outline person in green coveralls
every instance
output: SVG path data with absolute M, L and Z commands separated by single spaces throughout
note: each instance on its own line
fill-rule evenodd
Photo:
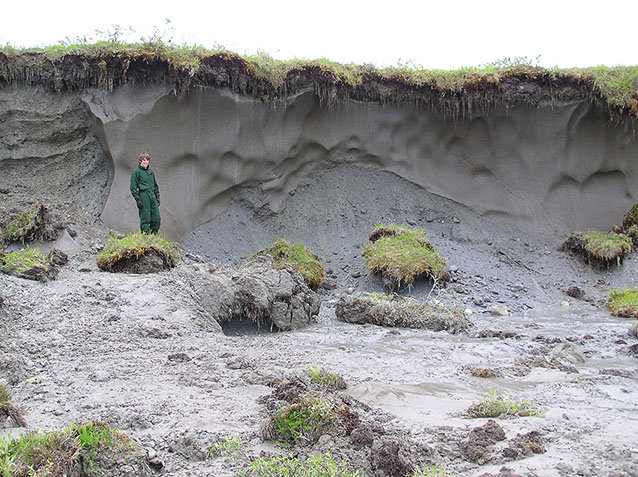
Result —
M 160 199 L 159 189 L 155 175 L 149 166 L 150 162 L 150 155 L 144 151 L 139 157 L 139 166 L 131 173 L 130 186 L 131 195 L 135 198 L 139 214 L 141 232 L 156 234 L 160 227 L 160 215 L 159 211 Z

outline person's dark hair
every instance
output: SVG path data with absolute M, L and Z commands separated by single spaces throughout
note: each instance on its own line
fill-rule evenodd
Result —
M 148 159 L 150 163 L 150 155 L 146 152 L 144 152 L 140 154 L 138 160 L 138 164 L 142 164 L 141 163 L 143 159 Z

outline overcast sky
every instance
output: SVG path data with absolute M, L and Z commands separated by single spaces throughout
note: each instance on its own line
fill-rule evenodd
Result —
M 542 66 L 577 67 L 604 65 L 638 65 L 638 0 L 609 0 L 594 3 L 568 0 L 482 0 L 413 1 L 397 0 L 375 1 L 319 0 L 312 2 L 247 0 L 218 2 L 213 0 L 163 1 L 111 0 L 107 2 L 34 0 L 22 2 L 7 0 L 3 6 L 0 21 L 0 43 L 21 47 L 49 45 L 113 29 L 113 25 L 136 30 L 127 40 L 134 41 L 151 35 L 155 26 L 165 30 L 165 19 L 170 19 L 169 30 L 164 37 L 179 43 L 196 43 L 208 47 L 220 45 L 241 54 L 253 54 L 264 51 L 279 59 L 324 57 L 342 63 L 373 64 L 383 66 L 409 62 L 428 69 L 454 69 L 466 66 L 478 66 L 508 57 L 527 57 Z

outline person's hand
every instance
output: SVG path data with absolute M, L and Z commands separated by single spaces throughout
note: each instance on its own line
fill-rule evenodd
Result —
M 141 199 L 137 198 L 139 199 L 136 199 L 136 202 L 138 209 L 142 209 L 143 208 L 143 204 L 141 200 Z
M 156 195 L 156 199 L 158 207 L 160 206 L 160 196 L 158 192 Z

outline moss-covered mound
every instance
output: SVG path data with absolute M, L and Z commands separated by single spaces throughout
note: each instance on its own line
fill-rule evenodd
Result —
M 308 284 L 315 287 L 319 286 L 325 276 L 325 270 L 317 256 L 300 243 L 292 245 L 282 238 L 278 238 L 276 243 L 260 252 L 272 256 L 275 266 L 279 269 L 291 268 L 300 272 Z
M 588 263 L 600 268 L 609 268 L 612 266 L 620 266 L 624 256 L 633 250 L 632 239 L 626 235 L 621 233 L 611 232 L 606 233 L 594 231 L 588 232 L 574 232 L 563 244 L 561 248 L 565 250 L 581 256 Z
M 68 257 L 65 253 L 55 249 L 45 256 L 43 256 L 38 248 L 32 249 L 28 247 L 24 249 L 7 253 L 0 252 L 0 270 L 1 272 L 21 278 L 45 282 L 49 280 L 57 277 L 59 267 L 68 262 Z
M 629 288 L 624 290 L 615 289 L 611 291 L 607 301 L 607 305 L 612 314 L 619 317 L 638 318 L 638 288 Z
M 40 84 L 56 91 L 69 91 L 95 87 L 110 91 L 116 86 L 131 83 L 163 83 L 171 85 L 176 94 L 184 94 L 192 86 L 203 85 L 227 88 L 267 101 L 279 100 L 309 89 L 314 90 L 324 104 L 331 105 L 351 99 L 367 101 L 434 107 L 457 117 L 475 108 L 487 108 L 498 103 L 507 106 L 518 103 L 534 105 L 557 101 L 591 100 L 605 105 L 615 119 L 638 116 L 638 66 L 622 67 L 598 67 L 579 69 L 548 69 L 536 66 L 526 58 L 517 58 L 477 67 L 469 67 L 453 71 L 429 70 L 407 67 L 377 68 L 371 65 L 338 64 L 325 59 L 278 61 L 265 54 L 254 56 L 241 56 L 225 50 L 209 50 L 199 47 L 169 45 L 159 41 L 128 44 L 112 40 L 88 44 L 68 44 L 39 49 L 16 49 L 8 45 L 0 49 L 0 84 Z
M 389 225 L 376 225 L 368 238 L 372 243 L 364 247 L 363 255 L 370 274 L 381 274 L 389 284 L 388 288 L 397 289 L 402 285 L 411 285 L 416 278 L 427 277 L 436 281 L 441 280 L 445 281 L 449 280 L 449 275 L 446 270 L 446 261 L 430 243 L 421 227 L 413 229 L 395 224 Z
M 44 433 L 31 432 L 23 435 L 18 439 L 0 439 L 0 461 L 4 466 L 2 475 L 17 477 L 34 475 L 41 476 L 54 476 L 71 475 L 79 477 L 117 476 L 134 477 L 142 477 L 154 475 L 147 463 L 145 451 L 127 436 L 102 422 L 89 422 L 80 426 L 72 426 L 66 429 Z
M 469 328 L 470 323 L 461 311 L 451 308 L 420 302 L 414 299 L 397 295 L 385 295 L 373 293 L 358 295 L 343 295 L 336 306 L 336 315 L 338 319 L 350 323 L 364 324 L 365 323 L 390 327 L 421 328 L 430 329 L 436 331 L 447 330 L 451 332 L 457 332 Z
M 97 258 L 97 264 L 100 269 L 111 272 L 146 273 L 151 273 L 174 267 L 181 257 L 174 245 L 158 235 L 135 232 L 122 238 L 112 237 Z

